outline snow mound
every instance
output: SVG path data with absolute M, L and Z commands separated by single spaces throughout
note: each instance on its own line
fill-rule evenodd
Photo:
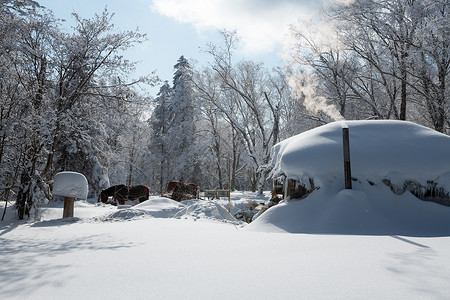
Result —
M 158 218 L 172 218 L 181 210 L 186 206 L 181 203 L 175 201 L 164 197 L 157 197 L 153 196 L 147 200 L 130 208 L 120 209 L 104 218 L 105 221 L 118 221 L 131 220 L 151 217 Z
M 191 200 L 186 202 L 187 206 L 175 215 L 176 218 L 184 218 L 186 219 L 191 218 L 195 220 L 202 219 L 208 219 L 224 221 L 228 221 L 237 222 L 237 220 L 228 212 L 226 208 L 217 203 L 211 201 L 199 200 Z
M 183 207 L 185 205 L 184 204 L 171 199 L 165 197 L 155 196 L 150 196 L 149 199 L 141 203 L 134 206 L 136 208 L 144 209 L 152 211 L 157 211 L 166 209 Z
M 149 216 L 150 215 L 156 218 L 172 218 L 181 210 L 185 207 L 185 204 L 181 203 L 165 197 L 154 196 L 143 202 L 133 207 L 133 208 L 138 209 L 145 210 Z
M 115 212 L 103 218 L 102 221 L 107 221 L 120 222 L 130 220 L 141 219 L 149 217 L 153 217 L 152 216 L 151 212 L 145 210 L 132 208 L 126 208 L 124 209 L 119 209 Z
M 450 137 L 425 127 L 407 121 L 377 120 L 371 121 L 356 121 L 334 122 L 311 130 L 282 141 L 272 148 L 272 176 L 276 177 L 283 174 L 292 179 L 312 178 L 317 186 L 324 186 L 331 180 L 343 178 L 343 157 L 342 128 L 347 125 L 349 129 L 351 168 L 352 177 L 373 182 L 385 178 L 395 185 L 402 185 L 407 180 L 414 180 L 426 187 L 428 181 L 438 182 L 439 179 L 447 178 L 450 166 Z
M 87 199 L 88 193 L 88 184 L 87 180 L 84 175 L 76 172 L 65 171 L 56 174 L 54 179 L 53 186 L 53 195 L 81 199 Z
M 304 199 L 279 204 L 270 208 L 245 228 L 253 231 L 303 233 L 314 234 L 342 234 L 365 235 L 396 235 L 429 237 L 434 236 L 450 236 L 450 207 L 420 200 L 408 192 L 402 195 L 394 195 L 387 186 L 380 182 L 373 186 L 363 182 L 359 183 L 355 182 L 352 190 L 338 190 L 330 188 L 322 188 L 315 191 Z
M 101 220 L 106 221 L 122 221 L 139 219 L 152 217 L 155 218 L 174 218 L 181 219 L 181 218 L 198 220 L 199 219 L 204 219 L 236 222 L 237 221 L 224 207 L 217 203 L 211 201 L 197 200 L 190 200 L 179 202 L 163 197 L 150 197 L 150 199 L 130 208 L 120 209 L 108 215 Z
M 271 208 L 248 226 L 249 230 L 268 231 L 283 231 L 299 233 L 358 234 L 426 236 L 450 236 L 450 207 L 435 203 L 448 204 L 450 177 L 450 137 L 425 127 L 410 122 L 400 121 L 346 121 L 331 123 L 295 136 L 279 143 L 272 148 L 271 174 L 274 178 L 283 175 L 291 179 L 297 179 L 303 183 L 312 178 L 317 189 L 303 199 L 280 204 Z M 353 190 L 343 190 L 344 184 L 342 128 L 349 128 L 350 142 L 350 153 Z

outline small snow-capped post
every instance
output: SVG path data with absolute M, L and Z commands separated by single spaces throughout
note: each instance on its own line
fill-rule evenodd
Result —
M 341 122 L 343 137 L 343 144 L 344 166 L 345 188 L 346 189 L 352 189 L 351 174 L 350 154 L 349 137 L 349 129 L 347 124 L 343 121 L 344 122 Z
M 88 191 L 88 185 L 86 177 L 82 174 L 75 172 L 65 171 L 56 174 L 54 179 L 53 188 L 53 195 L 62 196 L 64 197 L 64 205 L 63 218 L 73 217 L 74 213 L 74 202 L 75 198 L 80 199 L 87 199 Z

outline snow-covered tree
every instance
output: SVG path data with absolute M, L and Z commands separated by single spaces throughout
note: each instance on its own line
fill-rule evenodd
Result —
M 84 19 L 75 14 L 77 25 L 72 33 L 62 32 L 51 12 L 41 7 L 35 1 L 3 1 L 0 7 L 0 67 L 2 74 L 0 81 L 0 154 L 1 192 L 8 198 L 13 188 L 15 193 L 19 219 L 24 218 L 36 204 L 51 198 L 47 184 L 56 172 L 64 170 L 82 171 L 88 179 L 92 194 L 109 185 L 107 167 L 111 156 L 106 127 L 106 116 L 111 115 L 112 103 L 120 103 L 124 108 L 121 112 L 131 112 L 133 105 L 139 97 L 128 98 L 135 82 L 127 82 L 121 79 L 134 67 L 121 56 L 119 52 L 142 41 L 145 37 L 133 31 L 116 33 L 111 23 L 112 17 L 106 10 L 100 15 L 96 15 L 91 19 Z
M 285 100 L 285 93 L 276 93 L 273 84 L 277 82 L 272 80 L 261 64 L 250 61 L 242 61 L 235 65 L 232 61 L 234 47 L 238 41 L 237 33 L 223 31 L 224 44 L 221 48 L 211 44 L 206 51 L 212 56 L 211 68 L 218 81 L 216 88 L 210 84 L 206 86 L 200 76 L 196 82 L 196 87 L 200 94 L 219 110 L 237 134 L 245 149 L 245 153 L 248 158 L 248 165 L 251 166 L 252 189 L 262 193 L 266 177 L 262 166 L 266 165 L 270 158 L 270 149 L 279 139 L 280 117 L 279 112 Z
M 54 27 L 55 21 L 48 11 L 41 8 L 33 1 L 5 1 L 0 6 L 1 29 L 0 52 L 0 63 L 2 70 L 2 76 L 0 88 L 1 114 L 0 144 L 0 155 L 2 184 L 6 185 L 6 200 L 9 196 L 9 192 L 11 188 L 15 189 L 17 183 L 20 188 L 15 190 L 19 219 L 30 212 L 33 205 L 33 195 L 37 195 L 40 188 L 45 189 L 41 191 L 48 197 L 48 187 L 43 183 L 39 173 L 42 162 L 42 156 L 48 140 L 50 121 L 44 117 L 49 104 L 48 99 L 44 99 L 45 88 L 48 81 L 47 76 L 48 57 L 51 52 L 51 42 L 55 32 Z
M 449 80 L 450 66 L 450 17 L 449 15 L 450 5 L 449 1 L 433 0 L 422 1 L 422 10 L 423 18 L 418 26 L 418 31 L 412 44 L 415 50 L 414 61 L 414 72 L 410 74 L 417 80 L 411 87 L 417 94 L 418 98 L 423 99 L 424 110 L 421 113 L 436 130 L 445 133 L 450 133 L 450 118 L 449 114 L 450 108 L 450 84 Z
M 117 33 L 113 31 L 112 16 L 106 10 L 100 15 L 96 15 L 91 19 L 84 19 L 74 13 L 78 24 L 74 33 L 61 39 L 57 45 L 60 52 L 56 59 L 57 68 L 55 76 L 55 85 L 53 91 L 53 97 L 55 97 L 55 123 L 53 134 L 52 149 L 60 142 L 60 134 L 65 131 L 66 120 L 67 116 L 75 112 L 79 107 L 95 105 L 92 101 L 101 101 L 115 98 L 120 101 L 126 100 L 127 93 L 111 96 L 107 93 L 112 90 L 102 84 L 112 84 L 103 79 L 129 73 L 131 66 L 117 53 L 140 42 L 145 37 L 137 32 L 121 32 Z M 44 173 L 46 174 L 51 170 L 55 151 L 51 150 L 47 160 L 47 165 Z M 116 90 L 126 85 L 126 82 L 120 80 L 115 82 Z
M 215 188 L 224 189 L 228 180 L 226 174 L 228 174 L 227 163 L 230 157 L 230 145 L 233 140 L 230 136 L 230 127 L 224 119 L 224 115 L 216 106 L 211 103 L 211 98 L 220 96 L 220 83 L 215 75 L 208 69 L 196 72 L 194 80 L 196 86 L 202 80 L 201 85 L 204 91 L 196 89 L 196 96 L 199 100 L 201 113 L 199 123 L 199 134 L 205 145 L 202 157 L 206 159 L 206 165 L 204 175 L 209 180 L 204 183 L 210 188 Z
M 171 118 L 169 114 L 169 106 L 171 99 L 172 90 L 167 80 L 161 87 L 157 96 L 155 99 L 156 104 L 149 121 L 152 128 L 149 148 L 151 154 L 148 158 L 148 165 L 152 167 L 148 172 L 153 174 L 153 187 L 162 194 L 165 184 L 170 180 L 168 166 L 169 158 L 167 133 L 168 131 L 168 122 Z
M 186 182 L 191 182 L 201 185 L 204 181 L 201 164 L 204 157 L 201 150 L 202 146 L 202 142 L 199 138 L 198 127 L 197 125 L 200 111 L 198 105 L 197 100 L 192 87 L 192 72 L 190 64 L 183 55 L 178 60 L 174 67 L 173 83 L 172 88 L 167 81 L 161 87 L 156 99 L 156 104 L 149 121 L 152 129 L 149 148 L 150 150 L 150 156 L 146 159 L 152 167 L 149 172 L 154 182 L 153 184 L 159 192 L 164 191 L 167 182 L 171 180 L 180 180 Z
M 448 103 L 449 35 L 448 1 L 436 0 L 395 0 L 391 1 L 375 0 L 357 0 L 348 2 L 339 1 L 329 7 L 322 15 L 322 21 L 308 26 L 293 26 L 294 41 L 291 54 L 299 69 L 300 86 L 306 83 L 314 96 L 311 107 L 325 107 L 319 104 L 332 104 L 346 117 L 354 119 L 369 118 L 411 120 L 430 126 L 441 132 L 448 130 Z M 309 72 L 308 78 L 303 75 Z
M 421 1 L 394 0 L 395 1 L 360 0 L 347 7 L 337 8 L 336 17 L 344 24 L 340 28 L 344 33 L 342 40 L 363 61 L 365 66 L 362 71 L 368 75 L 364 86 L 373 89 L 381 88 L 385 97 L 390 100 L 386 105 L 389 109 L 390 117 L 402 120 L 406 120 L 407 106 L 412 101 L 408 91 L 408 83 L 410 79 L 411 61 L 413 48 L 412 46 L 422 14 L 420 13 L 421 7 Z M 373 103 L 381 102 L 383 94 L 378 94 L 376 99 L 372 99 Z M 378 83 L 373 88 L 368 84 L 369 80 Z M 370 91 L 365 87 L 365 94 L 370 95 Z M 388 117 L 387 111 L 382 113 L 384 118 Z M 362 90 L 360 84 L 358 90 Z
M 170 102 L 168 106 L 169 115 L 167 132 L 168 148 L 167 150 L 171 158 L 169 164 L 171 167 L 172 175 L 174 179 L 185 181 L 199 182 L 201 174 L 199 158 L 200 154 L 197 143 L 196 121 L 198 112 L 191 81 L 192 71 L 189 62 L 182 55 L 174 66 L 175 71 L 173 78 L 173 84 Z

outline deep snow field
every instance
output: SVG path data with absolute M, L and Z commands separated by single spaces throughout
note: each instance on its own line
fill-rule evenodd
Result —
M 366 185 L 356 185 L 352 191 L 339 191 L 339 187 L 318 190 L 305 199 L 282 203 L 271 208 L 250 224 L 236 221 L 224 208 L 229 200 L 192 200 L 179 203 L 170 199 L 153 196 L 147 201 L 130 208 L 121 208 L 96 202 L 92 199 L 75 201 L 74 218 L 62 219 L 63 201 L 53 201 L 43 208 L 41 220 L 17 221 L 13 207 L 8 208 L 6 220 L 0 223 L 0 299 L 282 299 L 450 299 L 450 207 L 422 201 L 407 193 L 401 196 L 394 196 L 387 187 L 369 193 Z M 263 197 L 247 192 L 234 192 L 232 196 L 232 215 L 251 198 L 259 203 L 268 201 L 268 192 Z M 391 215 L 385 215 L 389 204 L 393 209 Z M 373 199 L 383 199 L 378 206 Z M 396 202 L 390 205 L 388 198 Z

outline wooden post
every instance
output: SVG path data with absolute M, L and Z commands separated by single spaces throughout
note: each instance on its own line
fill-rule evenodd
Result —
M 229 184 L 228 189 L 229 187 L 228 192 L 228 200 L 229 206 L 228 211 L 230 214 L 231 200 L 231 160 L 229 156 L 228 160 L 229 168 L 228 172 L 229 170 Z
M 284 200 L 287 201 L 291 199 L 288 199 L 288 182 L 289 182 L 287 177 L 285 178 L 284 187 L 283 185 L 284 189 Z
M 64 200 L 64 205 L 63 218 L 72 217 L 73 217 L 74 213 L 74 198 L 69 197 L 65 197 Z
M 344 161 L 344 165 L 345 185 L 345 189 L 352 189 L 351 169 L 350 160 L 350 156 L 349 135 L 349 131 L 348 127 L 344 127 L 342 128 L 343 138 L 343 145 Z
M 74 216 L 74 202 L 75 198 L 80 199 L 87 199 L 88 193 L 88 183 L 86 178 L 83 174 L 75 172 L 69 171 L 64 171 L 56 174 L 54 178 L 53 185 L 53 196 L 60 196 L 64 197 L 64 203 L 63 218 L 72 217 Z

